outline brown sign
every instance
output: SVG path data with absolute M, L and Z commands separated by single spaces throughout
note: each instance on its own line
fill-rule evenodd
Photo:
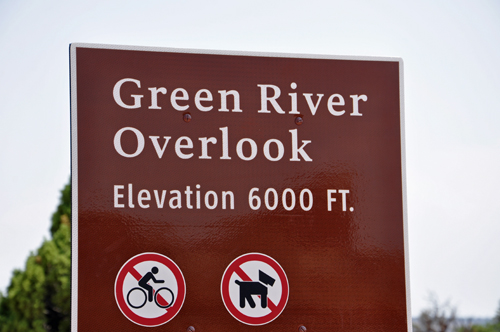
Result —
M 410 323 L 406 223 L 402 113 L 402 63 L 401 59 L 223 52 L 71 44 L 73 226 L 72 325 L 73 331 L 142 331 L 150 327 L 184 332 L 189 326 L 197 331 L 295 331 L 302 326 L 311 331 L 408 331 Z

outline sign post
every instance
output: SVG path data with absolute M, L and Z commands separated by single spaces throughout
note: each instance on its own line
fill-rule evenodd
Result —
M 71 64 L 73 236 L 72 241 L 72 331 L 98 331 L 115 330 L 138 331 L 157 327 L 180 330 L 295 331 L 301 325 L 312 331 L 410 331 L 404 156 L 402 61 L 396 58 L 348 57 L 188 50 L 84 44 L 70 45 Z

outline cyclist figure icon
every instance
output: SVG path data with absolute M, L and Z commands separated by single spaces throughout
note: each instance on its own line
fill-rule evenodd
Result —
M 153 287 L 148 283 L 151 281 L 158 284 L 166 282 L 163 280 L 159 280 L 155 278 L 155 274 L 158 274 L 159 270 L 156 266 L 151 268 L 151 271 L 146 273 L 138 282 L 139 287 L 135 287 L 130 290 L 127 295 L 127 302 L 132 308 L 137 309 L 141 308 L 148 302 L 152 302 L 153 298 L 157 306 L 164 309 L 168 308 L 173 304 L 174 300 L 174 294 L 169 288 L 165 287 L 161 287 L 155 292 Z M 147 296 L 145 295 L 147 290 Z M 161 295 L 160 292 L 164 292 Z M 160 303 L 159 301 L 158 297 L 160 298 Z M 142 296 L 140 295 L 142 292 Z
M 154 291 L 152 286 L 147 283 L 151 280 L 155 283 L 164 283 L 164 280 L 157 280 L 154 276 L 154 274 L 157 274 L 159 270 L 156 266 L 151 269 L 151 272 L 148 272 L 139 280 L 138 285 L 147 290 L 148 294 L 148 301 L 151 302 L 153 301 L 153 295 Z

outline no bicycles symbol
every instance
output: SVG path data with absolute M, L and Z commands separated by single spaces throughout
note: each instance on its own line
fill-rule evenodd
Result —
M 172 260 L 165 256 L 155 253 L 142 253 L 131 258 L 123 265 L 117 275 L 115 283 L 115 298 L 119 308 L 124 315 L 131 321 L 139 325 L 149 327 L 158 326 L 168 322 L 175 317 L 183 305 L 186 293 L 186 287 L 184 278 L 180 269 Z
M 221 293 L 224 304 L 226 308 L 233 317 L 244 324 L 257 326 L 266 324 L 272 321 L 278 317 L 284 309 L 288 301 L 289 289 L 288 280 L 284 271 L 280 265 L 272 258 L 266 255 L 259 253 L 249 253 L 239 257 L 229 264 L 224 273 L 221 284 Z

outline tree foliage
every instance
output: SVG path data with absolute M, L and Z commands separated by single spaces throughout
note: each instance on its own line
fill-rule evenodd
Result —
M 500 305 L 499 303 L 499 307 L 496 312 L 495 316 L 491 322 L 491 323 L 484 325 L 472 325 L 465 327 L 460 330 L 460 332 L 500 332 Z
M 70 301 L 71 257 L 71 188 L 68 183 L 61 192 L 60 202 L 53 216 L 50 230 L 52 238 L 43 242 L 41 246 L 36 252 L 29 255 L 24 270 L 15 270 L 5 295 L 0 293 L 0 332 L 18 332 L 33 331 L 37 332 L 50 331 L 70 331 Z
M 466 319 L 457 319 L 456 312 L 456 307 L 452 306 L 448 301 L 444 303 L 439 303 L 435 295 L 431 294 L 429 297 L 430 307 L 423 310 L 418 318 L 413 325 L 413 330 L 416 332 L 500 332 L 500 306 L 491 322 L 483 325 L 474 324 L 474 318 Z
M 414 323 L 413 328 L 415 332 L 450 332 L 455 331 L 457 325 L 456 308 L 447 302 L 440 304 L 434 295 L 430 295 L 429 301 L 431 305 L 430 308 L 423 310 L 420 315 L 417 322 Z

